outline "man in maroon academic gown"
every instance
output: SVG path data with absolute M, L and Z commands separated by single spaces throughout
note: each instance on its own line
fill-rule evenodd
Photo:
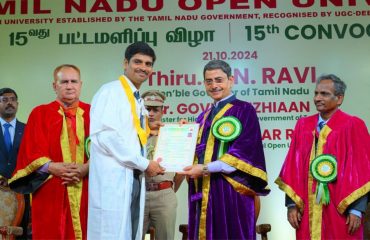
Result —
M 295 128 L 293 137 L 288 154 L 276 183 L 287 194 L 288 220 L 296 230 L 297 239 L 363 239 L 361 218 L 366 209 L 367 201 L 367 194 L 370 188 L 370 151 L 369 134 L 365 124 L 361 119 L 347 114 L 338 109 L 343 102 L 346 84 L 334 75 L 324 75 L 318 79 L 315 91 L 314 102 L 319 113 L 299 120 Z M 316 194 L 316 190 L 327 176 L 330 176 L 330 164 L 317 169 L 313 167 L 310 171 L 310 165 L 318 155 L 322 159 L 329 157 L 334 157 L 337 165 L 337 175 L 335 180 L 327 183 L 328 189 L 329 203 L 325 204 L 326 197 L 320 198 L 320 193 Z M 322 177 L 317 177 L 317 173 L 322 173 Z
M 88 163 L 85 154 L 84 143 L 89 134 L 89 117 L 90 105 L 79 101 L 80 91 L 82 83 L 80 79 L 80 71 L 75 65 L 61 65 L 55 69 L 53 87 L 57 96 L 56 100 L 48 104 L 37 106 L 31 113 L 29 117 L 19 152 L 15 174 L 9 182 L 12 189 L 22 193 L 32 193 L 32 233 L 34 239 L 86 239 L 87 215 L 87 182 Z
M 184 173 L 190 176 L 189 187 L 189 239 L 256 239 L 255 227 L 256 221 L 255 216 L 254 199 L 256 195 L 265 195 L 270 191 L 266 189 L 267 183 L 267 176 L 259 123 L 255 110 L 251 104 L 237 99 L 231 92 L 234 81 L 230 67 L 225 61 L 215 60 L 208 63 L 204 69 L 204 82 L 207 93 L 214 101 L 212 109 L 207 110 L 198 117 L 197 121 L 200 125 L 194 165 L 184 169 Z M 225 148 L 221 146 L 220 135 L 226 136 L 235 134 L 235 138 L 224 140 Z M 223 121 L 223 126 L 218 134 L 211 131 L 219 128 L 215 127 L 217 120 Z

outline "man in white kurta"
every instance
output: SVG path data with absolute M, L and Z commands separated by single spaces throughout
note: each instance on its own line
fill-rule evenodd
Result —
M 163 170 L 156 161 L 150 161 L 144 157 L 145 142 L 142 134 L 139 138 L 139 130 L 137 122 L 141 115 L 147 114 L 142 100 L 132 96 L 138 90 L 143 82 L 150 76 L 155 58 L 154 51 L 145 43 L 135 43 L 126 48 L 124 65 L 125 75 L 118 80 L 103 85 L 93 98 L 90 116 L 91 114 L 90 136 L 91 140 L 90 151 L 89 194 L 88 233 L 88 239 L 141 239 L 145 196 L 145 184 L 144 179 L 140 173 L 139 185 L 132 185 L 137 177 L 134 173 L 140 172 L 152 176 L 163 174 Z M 139 192 L 139 214 L 135 220 L 132 216 L 132 204 L 136 204 L 132 197 L 134 192 Z M 138 223 L 136 227 L 134 222 Z

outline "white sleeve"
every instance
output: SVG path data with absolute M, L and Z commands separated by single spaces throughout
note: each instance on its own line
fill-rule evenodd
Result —
M 130 147 L 130 143 L 124 138 L 119 135 L 113 130 L 106 129 L 106 130 L 100 132 L 93 136 L 96 140 L 97 144 L 103 149 L 104 149 L 106 153 L 110 155 L 121 164 L 127 167 L 134 169 L 138 169 L 143 171 L 147 168 L 149 164 L 149 160 L 145 158 L 140 155 L 138 155 L 134 148 Z
M 135 129 L 133 124 L 131 108 L 126 95 L 119 81 L 106 84 L 102 87 L 93 98 L 90 115 L 90 134 L 92 143 L 96 145 L 108 156 L 112 157 L 122 165 L 143 171 L 149 166 L 149 160 L 141 156 L 140 143 Z

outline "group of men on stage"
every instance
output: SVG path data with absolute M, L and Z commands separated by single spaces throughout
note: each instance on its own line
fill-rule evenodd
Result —
M 116 80 L 103 85 L 94 96 L 91 106 L 79 100 L 82 82 L 79 68 L 73 65 L 65 64 L 55 68 L 53 86 L 56 95 L 56 101 L 38 106 L 32 110 L 25 128 L 17 159 L 11 153 L 18 152 L 20 123 L 15 120 L 14 105 L 18 105 L 18 99 L 15 93 L 0 93 L 0 112 L 4 144 L 0 138 L 1 157 L 0 182 L 3 186 L 9 185 L 14 191 L 26 194 L 32 193 L 32 234 L 34 239 L 142 239 L 149 225 L 157 229 L 157 239 L 173 239 L 177 204 L 175 193 L 184 177 L 188 176 L 189 190 L 189 239 L 256 239 L 255 197 L 269 194 L 267 175 L 260 128 L 255 108 L 249 103 L 238 99 L 232 93 L 234 79 L 230 66 L 222 60 L 212 60 L 205 65 L 203 73 L 205 90 L 213 101 L 212 107 L 198 115 L 199 132 L 195 153 L 194 164 L 177 173 L 167 173 L 160 163 L 162 159 L 153 159 L 153 150 L 161 123 L 165 97 L 161 92 L 151 90 L 140 96 L 139 89 L 152 73 L 156 57 L 154 50 L 147 43 L 137 42 L 128 46 L 125 52 L 124 73 Z M 326 75 L 318 78 L 314 99 L 318 114 L 300 119 L 297 123 L 288 154 L 276 183 L 286 194 L 289 222 L 296 230 L 298 239 L 362 239 L 362 216 L 366 209 L 370 187 L 370 139 L 365 123 L 360 119 L 342 112 L 339 108 L 343 101 L 346 86 L 336 75 Z M 9 138 L 9 127 L 14 134 Z

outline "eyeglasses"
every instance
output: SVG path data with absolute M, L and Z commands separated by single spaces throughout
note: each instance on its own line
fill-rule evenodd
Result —
M 225 82 L 227 80 L 222 78 L 221 78 L 217 78 L 213 80 L 212 79 L 208 79 L 204 80 L 205 85 L 212 85 L 213 83 L 216 84 L 221 84 Z
M 17 102 L 17 98 L 15 97 L 7 97 L 1 96 L 0 98 L 0 102 L 5 103 L 5 104 L 9 102 Z

